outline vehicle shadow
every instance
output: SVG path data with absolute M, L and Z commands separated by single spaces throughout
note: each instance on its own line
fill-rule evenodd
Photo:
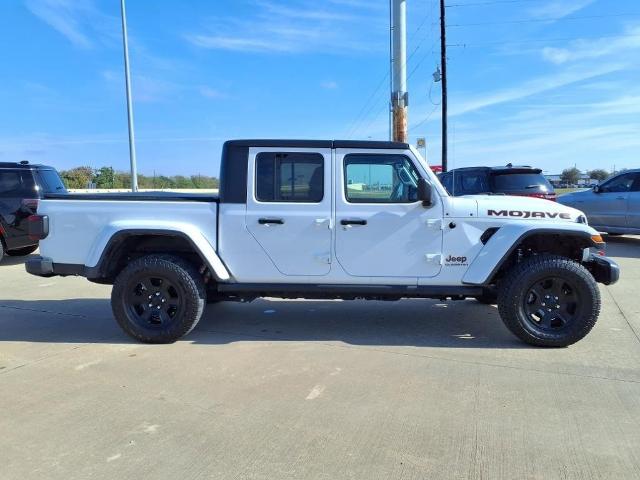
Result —
M 503 326 L 495 307 L 483 305 L 471 300 L 445 303 L 419 299 L 394 302 L 362 301 L 287 301 L 263 299 L 249 304 L 226 302 L 208 306 L 201 321 L 194 331 L 181 341 L 214 345 L 251 341 L 264 342 L 288 341 L 315 342 L 343 342 L 350 345 L 436 347 L 451 348 L 506 348 L 510 349 L 531 348 L 518 340 Z M 0 300 L 0 341 L 71 343 L 135 343 L 120 330 L 112 316 L 109 299 L 70 299 L 33 301 Z
M 635 258 L 640 258 L 640 236 L 632 236 L 628 235 L 624 236 L 612 236 L 608 235 L 605 239 L 606 243 L 606 255 L 612 257 Z
M 3 259 L 0 263 L 0 268 L 4 266 L 12 266 L 24 264 L 27 261 L 32 258 L 38 257 L 38 255 L 34 254 L 23 256 L 13 256 L 5 255 Z

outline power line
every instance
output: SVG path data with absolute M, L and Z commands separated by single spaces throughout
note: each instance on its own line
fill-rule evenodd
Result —
M 539 0 L 493 0 L 489 1 L 485 1 L 468 3 L 458 4 L 454 4 L 446 5 L 446 8 L 469 7 L 482 6 L 500 4 L 515 4 L 520 3 L 539 2 Z
M 639 13 L 621 13 L 617 14 L 595 15 L 584 16 L 561 17 L 538 19 L 524 19 L 504 21 L 479 22 L 477 23 L 453 24 L 447 25 L 451 27 L 488 26 L 491 25 L 514 24 L 542 23 L 546 22 L 563 21 L 568 21 L 590 19 L 595 19 L 619 17 L 639 16 Z
M 448 44 L 449 47 L 459 47 L 468 48 L 500 46 L 536 44 L 542 43 L 563 42 L 579 40 L 588 40 L 611 39 L 627 38 L 640 37 L 640 34 L 624 34 L 620 35 L 610 35 L 570 37 L 553 38 L 535 39 L 519 41 L 499 41 L 479 43 Z

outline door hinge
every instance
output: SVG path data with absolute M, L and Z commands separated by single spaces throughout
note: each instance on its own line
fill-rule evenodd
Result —
M 427 262 L 432 263 L 438 263 L 436 264 L 442 265 L 442 255 L 440 254 L 425 254 L 425 259 L 426 257 Z
M 444 229 L 444 224 L 442 220 L 443 219 L 429 219 L 425 221 L 427 228 L 430 228 L 442 230 Z

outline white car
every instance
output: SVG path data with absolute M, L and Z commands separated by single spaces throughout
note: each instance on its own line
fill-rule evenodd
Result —
M 497 302 L 504 324 L 523 341 L 539 346 L 566 346 L 583 338 L 595 324 L 600 308 L 600 295 L 596 282 L 615 283 L 620 271 L 612 260 L 590 252 L 604 247 L 599 233 L 588 225 L 582 212 L 544 199 L 492 196 L 450 197 L 417 151 L 407 144 L 388 142 L 265 140 L 227 141 L 222 152 L 220 196 L 157 193 L 49 195 L 41 202 L 37 215 L 30 219 L 31 234 L 40 238 L 41 258 L 27 262 L 26 269 L 37 276 L 82 275 L 94 282 L 113 284 L 112 305 L 115 318 L 128 334 L 144 342 L 172 342 L 191 331 L 201 318 L 206 301 L 249 301 L 259 297 L 369 299 L 432 298 L 460 300 L 471 296 L 485 303 Z

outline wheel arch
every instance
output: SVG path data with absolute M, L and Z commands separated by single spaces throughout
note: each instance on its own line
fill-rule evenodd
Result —
M 137 229 L 120 229 L 109 235 L 104 247 L 99 249 L 99 257 L 93 266 L 85 268 L 87 278 L 98 283 L 112 283 L 116 275 L 132 259 L 145 255 L 166 253 L 178 256 L 195 264 L 206 266 L 215 279 L 224 281 L 230 278 L 229 273 L 212 246 L 203 238 L 194 238 L 195 234 L 171 229 L 159 228 Z
M 597 232 L 589 227 L 583 226 L 550 226 L 528 227 L 505 226 L 497 229 L 486 242 L 483 248 L 470 265 L 462 280 L 464 284 L 477 285 L 494 285 L 504 272 L 516 261 L 519 254 L 544 253 L 560 255 L 578 261 L 582 261 L 582 253 L 585 248 L 603 246 L 594 242 L 592 238 Z

